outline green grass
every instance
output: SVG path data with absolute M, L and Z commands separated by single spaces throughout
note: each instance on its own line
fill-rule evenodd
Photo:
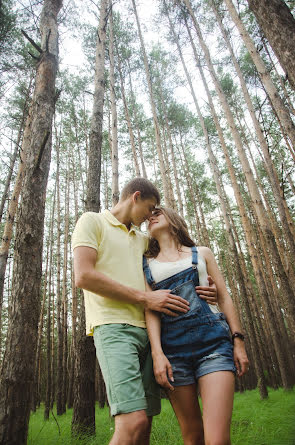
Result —
M 270 389 L 268 400 L 260 400 L 259 394 L 257 390 L 235 395 L 234 411 L 232 422 L 232 445 L 295 445 L 295 389 L 287 392 L 281 389 L 276 391 Z M 50 420 L 45 422 L 43 418 L 44 410 L 42 406 L 39 410 L 31 415 L 29 431 L 28 445 L 107 445 L 112 435 L 114 426 L 113 420 L 109 416 L 108 409 L 102 409 L 96 408 L 96 436 L 77 440 L 71 439 L 71 428 L 72 410 L 68 410 L 65 415 L 57 417 L 54 410 L 56 421 L 51 413 Z M 151 445 L 179 445 L 183 444 L 177 421 L 168 400 L 162 400 L 162 414 L 154 418 L 151 441 Z

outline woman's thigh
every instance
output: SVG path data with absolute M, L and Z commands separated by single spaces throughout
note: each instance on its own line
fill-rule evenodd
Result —
M 197 394 L 197 385 L 194 384 L 189 385 L 174 387 L 174 391 L 169 391 L 168 394 L 169 399 L 177 418 L 183 435 L 184 444 L 191 444 L 202 445 L 204 444 L 203 433 L 203 428 L 202 417 Z
M 203 408 L 203 420 L 205 439 L 205 443 L 216 443 L 226 445 L 230 445 L 230 426 L 233 406 L 234 388 L 234 374 L 229 371 L 218 371 L 200 377 L 198 381 Z

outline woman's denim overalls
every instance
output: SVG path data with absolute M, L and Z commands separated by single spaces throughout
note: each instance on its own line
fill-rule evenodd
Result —
M 213 313 L 205 300 L 199 298 L 195 290 L 195 286 L 199 286 L 199 278 L 197 266 L 198 262 L 198 253 L 196 247 L 192 247 L 192 266 L 156 284 L 153 278 L 146 257 L 143 258 L 143 266 L 147 281 L 153 290 L 166 289 L 172 289 L 171 293 L 186 299 L 191 304 L 188 313 L 179 313 L 177 318 L 161 313 L 161 341 L 163 351 L 172 365 L 175 387 L 194 383 L 198 378 L 206 374 L 217 371 L 236 371 L 233 360 L 233 349 L 229 327 L 223 313 Z

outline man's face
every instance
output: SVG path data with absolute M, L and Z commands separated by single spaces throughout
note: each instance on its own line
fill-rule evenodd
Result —
M 132 223 L 137 226 L 140 226 L 143 222 L 147 220 L 151 217 L 157 203 L 156 198 L 141 199 L 140 194 L 135 196 L 133 209 L 132 214 Z

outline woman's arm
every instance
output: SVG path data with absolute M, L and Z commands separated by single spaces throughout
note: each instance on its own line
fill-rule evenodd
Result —
M 170 390 L 174 390 L 173 386 L 170 384 L 169 380 L 173 382 L 173 377 L 172 368 L 170 363 L 167 358 L 164 354 L 162 349 L 161 340 L 161 317 L 160 313 L 147 309 L 146 308 L 145 313 L 146 324 L 150 342 L 154 373 L 157 383 L 163 387 Z M 146 290 L 151 292 L 151 289 L 146 282 Z
M 221 310 L 225 315 L 231 331 L 232 333 L 237 332 L 241 332 L 241 327 L 239 319 L 231 298 L 227 290 L 225 282 L 212 252 L 208 247 L 199 247 L 200 252 L 206 261 L 208 274 L 212 276 L 217 288 L 218 304 Z M 239 338 L 234 338 L 234 359 L 238 372 L 239 378 L 248 371 L 249 363 L 245 349 L 244 341 Z

